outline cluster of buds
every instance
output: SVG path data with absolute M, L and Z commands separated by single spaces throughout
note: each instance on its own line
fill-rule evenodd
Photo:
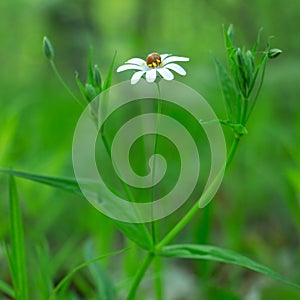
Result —
M 225 102 L 228 119 L 224 124 L 231 126 L 237 135 L 243 135 L 246 131 L 245 126 L 255 104 L 261 88 L 264 76 L 267 59 L 273 59 L 279 56 L 283 52 L 279 49 L 275 48 L 271 49 L 269 43 L 264 51 L 258 51 L 260 40 L 260 31 L 252 49 L 247 49 L 244 47 L 235 47 L 234 42 L 234 36 L 233 27 L 231 24 L 227 30 L 224 29 L 224 34 L 227 58 L 228 68 L 223 67 L 219 60 L 215 58 L 216 65 Z

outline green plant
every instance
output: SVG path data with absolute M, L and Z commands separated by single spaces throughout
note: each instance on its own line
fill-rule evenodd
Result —
M 269 276 L 295 287 L 300 286 L 284 278 L 270 269 L 238 253 L 225 249 L 209 245 L 189 244 L 180 244 L 170 245 L 170 243 L 192 219 L 199 210 L 199 206 L 207 202 L 210 195 L 209 188 L 168 233 L 159 242 L 155 233 L 155 221 L 151 222 L 150 230 L 146 224 L 130 223 L 115 221 L 119 229 L 137 246 L 145 251 L 145 256 L 136 273 L 131 283 L 127 299 L 134 299 L 137 290 L 149 267 L 153 262 L 155 272 L 159 275 L 155 276 L 155 291 L 157 299 L 163 299 L 163 289 L 160 275 L 161 259 L 171 257 L 201 260 L 209 260 L 238 265 Z M 277 57 L 282 51 L 278 49 L 271 49 L 269 43 L 264 51 L 260 52 L 259 47 L 260 32 L 255 44 L 251 50 L 236 47 L 234 43 L 233 25 L 230 25 L 227 31 L 224 27 L 224 33 L 228 68 L 224 67 L 216 57 L 214 58 L 224 98 L 227 115 L 227 120 L 214 120 L 231 128 L 234 135 L 234 139 L 226 160 L 226 169 L 231 164 L 241 138 L 247 133 L 246 125 L 257 101 L 263 82 L 267 60 Z M 19 299 L 27 299 L 26 282 L 26 269 L 21 222 L 14 182 L 10 176 L 10 188 L 12 232 L 12 254 L 7 250 L 15 290 L 13 291 L 5 282 L 0 282 L 0 288 L 8 294 Z M 74 75 L 83 99 L 78 99 L 63 81 L 54 64 L 54 50 L 48 39 L 44 37 L 44 52 L 58 78 L 67 89 L 73 98 L 82 106 L 89 104 L 98 94 L 110 87 L 114 68 L 115 54 L 105 81 L 103 82 L 97 65 L 93 65 L 93 56 L 91 50 L 88 68 L 88 79 L 85 85 L 80 81 L 78 73 Z M 68 178 L 45 176 L 11 170 L 1 170 L 11 176 L 17 176 L 49 185 L 55 188 L 60 188 L 78 195 L 82 196 L 82 192 L 74 178 Z M 74 273 L 94 262 L 103 258 L 121 253 L 130 249 L 125 249 L 105 255 L 87 261 L 72 269 L 53 289 L 48 299 L 51 299 L 66 285 Z M 89 113 L 96 123 L 98 120 L 99 107 L 94 107 Z M 135 201 L 126 185 L 121 184 L 131 201 Z M 110 153 L 109 142 L 105 142 L 106 152 Z M 161 111 L 161 104 L 158 100 L 157 111 L 159 115 Z M 160 100 L 159 83 L 158 88 L 158 99 Z M 156 150 L 157 142 L 156 136 L 154 150 Z M 15 274 L 24 274 L 20 278 Z M 104 130 L 101 134 L 105 137 Z

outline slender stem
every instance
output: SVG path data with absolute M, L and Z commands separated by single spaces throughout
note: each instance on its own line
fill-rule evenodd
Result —
M 156 123 L 154 147 L 154 157 L 153 161 L 152 180 L 152 202 L 156 201 L 155 200 L 155 187 L 154 183 L 156 170 L 156 156 L 158 140 L 158 133 L 160 120 L 160 116 L 162 108 L 161 93 L 159 83 L 155 83 L 157 84 L 158 96 L 157 112 L 156 119 Z M 161 300 L 163 299 L 162 295 L 163 293 L 161 277 L 161 263 L 159 258 L 154 259 L 154 271 L 156 276 L 155 276 L 154 280 L 155 292 L 157 300 Z M 155 221 L 154 220 L 151 222 L 153 243 L 154 247 L 156 245 L 157 235 L 157 230 Z
M 156 295 L 156 300 L 162 300 L 164 299 L 163 294 L 163 287 L 161 277 L 162 262 L 160 257 L 159 256 L 155 256 L 153 263 L 153 269 L 155 277 L 154 280 L 155 293 Z
M 161 242 L 157 244 L 155 248 L 155 252 L 160 252 L 164 246 L 166 246 L 187 224 L 199 210 L 199 200 L 193 206 L 187 213 L 175 226 L 161 241 Z M 134 296 L 137 288 L 151 262 L 155 255 L 149 251 L 137 273 L 134 281 L 131 287 L 127 300 L 133 299 L 132 297 Z M 226 168 L 227 170 L 232 161 L 237 149 L 239 143 L 240 137 L 236 136 L 234 140 L 226 160 Z M 214 183 L 212 181 L 212 186 Z
M 193 206 L 187 213 L 175 226 L 163 239 L 161 242 L 157 244 L 156 249 L 158 251 L 162 250 L 162 248 L 170 242 L 185 226 L 199 210 L 199 205 L 198 200 Z
M 128 295 L 126 299 L 127 300 L 133 300 L 137 289 L 144 275 L 152 261 L 154 257 L 154 254 L 150 252 L 148 252 L 143 261 L 138 271 L 135 276 L 134 280 L 132 284 Z
M 163 247 L 169 243 L 185 226 L 199 210 L 199 201 L 197 201 L 193 206 L 187 213 L 175 226 L 164 238 L 156 247 L 156 251 L 161 251 Z M 228 155 L 226 162 L 226 170 L 230 164 L 231 163 L 237 148 L 240 138 L 238 135 L 234 140 Z M 206 202 L 205 196 L 204 194 L 204 198 L 200 199 L 204 202 Z M 210 196 L 209 192 L 206 195 Z M 211 185 L 215 184 L 214 183 L 213 181 Z
M 156 201 L 155 200 L 155 187 L 154 183 L 156 170 L 156 156 L 157 148 L 158 136 L 159 120 L 161 112 L 161 107 L 162 105 L 161 100 L 161 96 L 159 83 L 155 83 L 157 84 L 158 94 L 158 101 L 156 119 L 155 139 L 154 142 L 154 150 L 153 152 L 154 156 L 153 160 L 152 179 L 152 202 Z M 152 233 L 153 243 L 155 246 L 156 242 L 156 234 L 155 221 L 152 221 L 151 223 Z
M 226 164 L 226 170 L 227 170 L 231 163 L 235 154 L 240 140 L 240 136 L 235 136 L 235 137 L 230 150 L 227 157 Z
M 55 64 L 53 60 L 50 60 L 50 64 L 52 68 L 52 69 L 55 74 L 57 78 L 63 86 L 67 91 L 76 101 L 83 109 L 84 107 L 84 106 L 81 102 L 74 94 L 67 85 L 61 76 L 57 69 Z
M 245 126 L 247 114 L 248 108 L 249 99 L 247 98 L 243 98 L 243 108 L 241 122 L 242 125 Z

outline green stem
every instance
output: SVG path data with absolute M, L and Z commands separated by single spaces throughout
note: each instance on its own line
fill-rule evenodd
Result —
M 67 85 L 61 76 L 57 69 L 55 64 L 53 60 L 50 60 L 50 64 L 52 68 L 52 69 L 55 74 L 57 78 L 66 90 L 71 96 L 71 97 L 75 99 L 78 104 L 83 108 L 84 108 L 84 106 L 81 102 L 74 94 Z
M 175 226 L 161 241 L 161 242 L 157 244 L 155 248 L 155 252 L 160 252 L 164 246 L 166 246 L 189 222 L 193 217 L 199 210 L 199 200 L 193 206 L 187 213 Z M 146 257 L 138 271 L 135 278 L 130 290 L 127 300 L 133 299 L 137 288 L 145 273 L 154 257 L 154 254 L 149 251 Z M 237 149 L 239 143 L 240 137 L 236 136 L 234 140 L 226 160 L 226 170 L 227 170 L 232 161 Z M 211 195 L 208 192 L 207 195 Z M 213 181 L 212 185 L 215 183 Z M 204 199 L 204 203 L 205 201 L 207 199 Z M 203 198 L 200 199 L 203 200 Z
M 158 95 L 157 113 L 156 118 L 156 123 L 154 147 L 154 154 L 152 176 L 152 200 L 154 203 L 155 199 L 155 187 L 154 183 L 156 168 L 156 156 L 158 140 L 158 133 L 160 117 L 161 112 L 162 108 L 161 93 L 159 83 L 157 83 Z M 162 300 L 162 292 L 161 269 L 161 264 L 159 258 L 154 259 L 154 271 L 156 276 L 155 276 L 154 280 L 155 292 L 157 300 Z M 155 221 L 154 220 L 151 222 L 153 243 L 154 247 L 156 245 L 157 235 L 157 230 Z
M 249 99 L 248 98 L 244 98 L 243 101 L 243 109 L 241 121 L 241 123 L 244 127 L 246 125 L 246 121 L 248 108 Z
M 175 226 L 164 238 L 156 247 L 156 251 L 161 251 L 163 247 L 169 243 L 185 226 L 199 210 L 199 201 L 197 201 L 194 205 L 187 213 Z M 237 148 L 240 138 L 238 135 L 234 140 L 228 155 L 226 162 L 226 170 L 230 164 L 231 163 Z M 205 199 L 205 194 L 201 199 L 202 202 L 205 203 L 207 199 Z M 210 196 L 210 193 L 206 193 L 207 196 Z M 211 185 L 215 185 L 213 181 Z
M 134 299 L 135 294 L 138 287 L 144 275 L 152 261 L 154 257 L 154 255 L 152 252 L 148 252 L 143 261 L 138 271 L 135 276 L 134 280 L 132 284 L 128 295 L 126 299 L 126 300 L 130 300 Z
M 159 120 L 159 116 L 161 113 L 161 105 L 162 107 L 161 99 L 161 95 L 159 83 L 155 83 L 157 84 L 158 94 L 158 102 L 156 118 L 155 141 L 154 139 L 154 152 L 153 150 L 154 157 L 153 161 L 152 178 L 152 202 L 156 201 L 155 200 L 155 188 L 154 184 L 156 168 L 156 154 L 157 150 L 158 134 Z M 151 222 L 152 234 L 153 243 L 155 246 L 156 242 L 156 234 L 155 221 L 153 221 Z
M 163 300 L 163 287 L 161 277 L 162 262 L 160 257 L 158 256 L 156 256 L 153 263 L 154 279 L 154 283 L 156 298 L 156 300 Z

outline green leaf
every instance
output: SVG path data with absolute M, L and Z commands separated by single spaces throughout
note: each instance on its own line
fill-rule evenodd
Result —
M 94 48 L 90 47 L 89 55 L 88 68 L 88 83 L 92 85 L 93 87 L 94 85 L 94 80 L 93 63 L 93 49 Z
M 94 83 L 97 88 L 98 88 L 99 92 L 101 92 L 102 88 L 102 80 L 100 71 L 98 65 L 95 65 L 94 68 Z
M 254 56 L 256 55 L 260 42 L 261 34 L 263 30 L 263 28 L 260 28 L 258 32 L 256 41 L 253 47 L 252 52 Z
M 80 80 L 79 78 L 79 74 L 76 70 L 75 75 L 75 80 L 79 89 L 81 93 L 81 95 L 82 95 L 86 102 L 88 102 L 86 93 L 85 88 L 83 84 Z
M 53 187 L 62 189 L 73 193 L 80 196 L 83 196 L 81 191 L 75 178 L 57 177 L 52 176 L 38 175 L 25 172 L 17 171 L 12 170 L 0 169 L 0 172 L 24 178 L 30 180 L 49 185 Z M 133 223 L 129 223 L 113 220 L 117 227 L 130 239 L 136 243 L 136 244 L 145 249 L 152 249 L 152 241 L 148 231 L 145 224 Z
M 234 33 L 233 24 L 230 24 L 227 30 L 224 25 L 223 27 L 223 31 L 225 43 L 226 49 L 230 49 L 233 48 L 234 37 Z
M 11 298 L 15 298 L 15 294 L 13 288 L 12 290 L 11 286 L 4 282 L 5 281 L 0 280 L 0 291 L 5 294 L 11 297 Z
M 40 243 L 36 245 L 34 254 L 36 258 L 35 259 L 37 263 L 38 267 L 38 271 L 35 275 L 35 281 L 38 287 L 39 295 L 39 299 L 47 299 L 48 296 L 53 289 L 53 277 L 54 269 L 53 267 L 54 261 L 49 252 L 50 252 L 48 244 L 46 240 L 45 240 Z M 56 254 L 55 257 L 57 256 Z
M 48 300 L 54 299 L 57 294 L 69 281 L 76 272 L 93 263 L 102 259 L 117 255 L 118 254 L 120 254 L 128 250 L 128 248 L 126 248 L 124 249 L 106 254 L 87 261 L 73 268 L 67 275 L 63 277 L 53 290 L 49 296 Z
M 103 269 L 103 268 L 98 261 L 88 265 L 89 270 L 92 275 L 97 291 L 97 298 L 100 300 L 111 300 L 116 299 L 116 295 L 114 286 L 112 281 L 107 271 Z M 85 243 L 84 248 L 84 255 L 85 259 L 90 260 L 94 257 L 95 257 L 95 251 L 91 240 L 89 240 Z
M 237 265 L 263 274 L 269 276 L 293 287 L 300 288 L 300 285 L 294 283 L 284 278 L 269 268 L 254 261 L 242 255 L 229 250 L 213 246 L 207 245 L 183 244 L 173 245 L 164 247 L 160 255 L 166 257 L 174 257 L 192 259 L 199 259 L 215 261 Z
M 103 89 L 102 89 L 103 91 L 107 89 L 111 86 L 111 80 L 114 68 L 116 56 L 117 55 L 117 51 L 115 51 L 111 64 L 109 68 L 107 76 L 105 81 L 103 85 Z
M 27 276 L 25 254 L 24 238 L 22 220 L 17 191 L 15 181 L 12 175 L 9 179 L 9 191 L 10 213 L 10 225 L 11 253 L 9 258 L 9 262 L 12 266 L 11 265 L 13 271 L 12 274 L 16 299 L 24 300 L 28 299 L 28 295 Z
M 49 185 L 53 187 L 62 189 L 76 194 L 82 196 L 80 189 L 76 180 L 72 178 L 60 177 L 49 176 L 41 175 L 34 174 L 20 171 L 10 170 L 4 169 L 0 169 L 0 172 L 12 175 L 33 181 Z
M 225 105 L 227 113 L 229 120 L 233 123 L 237 123 L 240 113 L 241 107 L 240 102 L 240 98 L 235 88 L 235 86 L 230 76 L 227 71 L 220 62 L 217 58 L 218 57 L 213 56 L 217 70 L 218 75 L 220 82 L 223 95 L 225 101 Z

